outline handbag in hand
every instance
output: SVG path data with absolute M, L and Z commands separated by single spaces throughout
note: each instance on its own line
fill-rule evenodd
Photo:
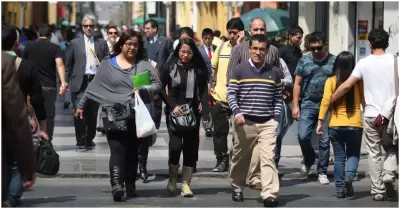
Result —
M 129 101 L 124 104 L 118 103 L 108 106 L 104 106 L 102 110 L 106 112 L 106 117 L 103 117 L 103 122 L 104 130 L 107 132 L 120 131 L 127 131 L 128 127 L 127 126 L 127 120 L 130 119 L 134 118 L 134 111 L 131 105 L 130 101 Z
M 176 131 L 191 131 L 196 128 L 197 128 L 197 123 L 195 115 L 192 109 L 189 104 L 185 104 L 183 105 L 179 105 L 179 107 L 182 111 L 182 115 L 178 116 L 173 112 L 172 111 L 170 117 L 171 123 L 171 130 Z

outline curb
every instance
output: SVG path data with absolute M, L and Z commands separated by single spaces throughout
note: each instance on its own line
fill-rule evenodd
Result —
M 110 178 L 109 173 L 95 172 L 78 173 L 76 172 L 65 172 L 63 173 L 59 173 L 52 176 L 40 174 L 37 174 L 38 177 L 46 179 L 53 178 Z M 225 179 L 229 178 L 228 172 L 223 172 L 219 173 L 213 172 L 200 172 L 193 174 L 193 178 L 208 178 Z M 303 179 L 304 177 L 298 172 L 287 172 L 285 173 L 279 173 L 279 176 L 283 179 Z M 156 174 L 149 173 L 149 177 L 151 178 L 155 177 L 159 177 L 167 179 L 170 175 L 167 173 L 160 173 Z M 369 177 L 369 172 L 357 172 L 356 178 L 365 178 Z M 313 171 L 308 175 L 308 178 L 318 178 L 317 172 Z M 328 177 L 333 179 L 333 171 L 328 171 Z M 180 177 L 182 175 L 179 175 L 179 179 Z

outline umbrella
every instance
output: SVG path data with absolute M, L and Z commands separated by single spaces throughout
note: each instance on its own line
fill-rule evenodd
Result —
M 250 23 L 253 18 L 261 18 L 265 21 L 267 30 L 269 32 L 278 32 L 287 28 L 289 24 L 289 12 L 283 10 L 267 8 L 257 8 L 240 16 L 246 28 L 247 27 L 248 27 Z

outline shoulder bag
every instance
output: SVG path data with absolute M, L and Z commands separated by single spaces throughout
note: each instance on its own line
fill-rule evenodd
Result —
M 179 116 L 175 115 L 176 114 L 172 111 L 170 117 L 171 125 L 171 130 L 176 131 L 182 131 L 184 132 L 191 131 L 197 128 L 197 123 L 195 115 L 192 108 L 189 102 L 189 104 L 178 105 L 181 110 L 182 110 L 183 114 Z

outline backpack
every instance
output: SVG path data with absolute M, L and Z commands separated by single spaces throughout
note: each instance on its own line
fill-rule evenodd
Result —
M 51 142 L 46 140 L 40 140 L 40 145 L 37 151 L 37 173 L 45 175 L 55 175 L 58 173 L 60 165 L 59 155 L 55 151 Z

